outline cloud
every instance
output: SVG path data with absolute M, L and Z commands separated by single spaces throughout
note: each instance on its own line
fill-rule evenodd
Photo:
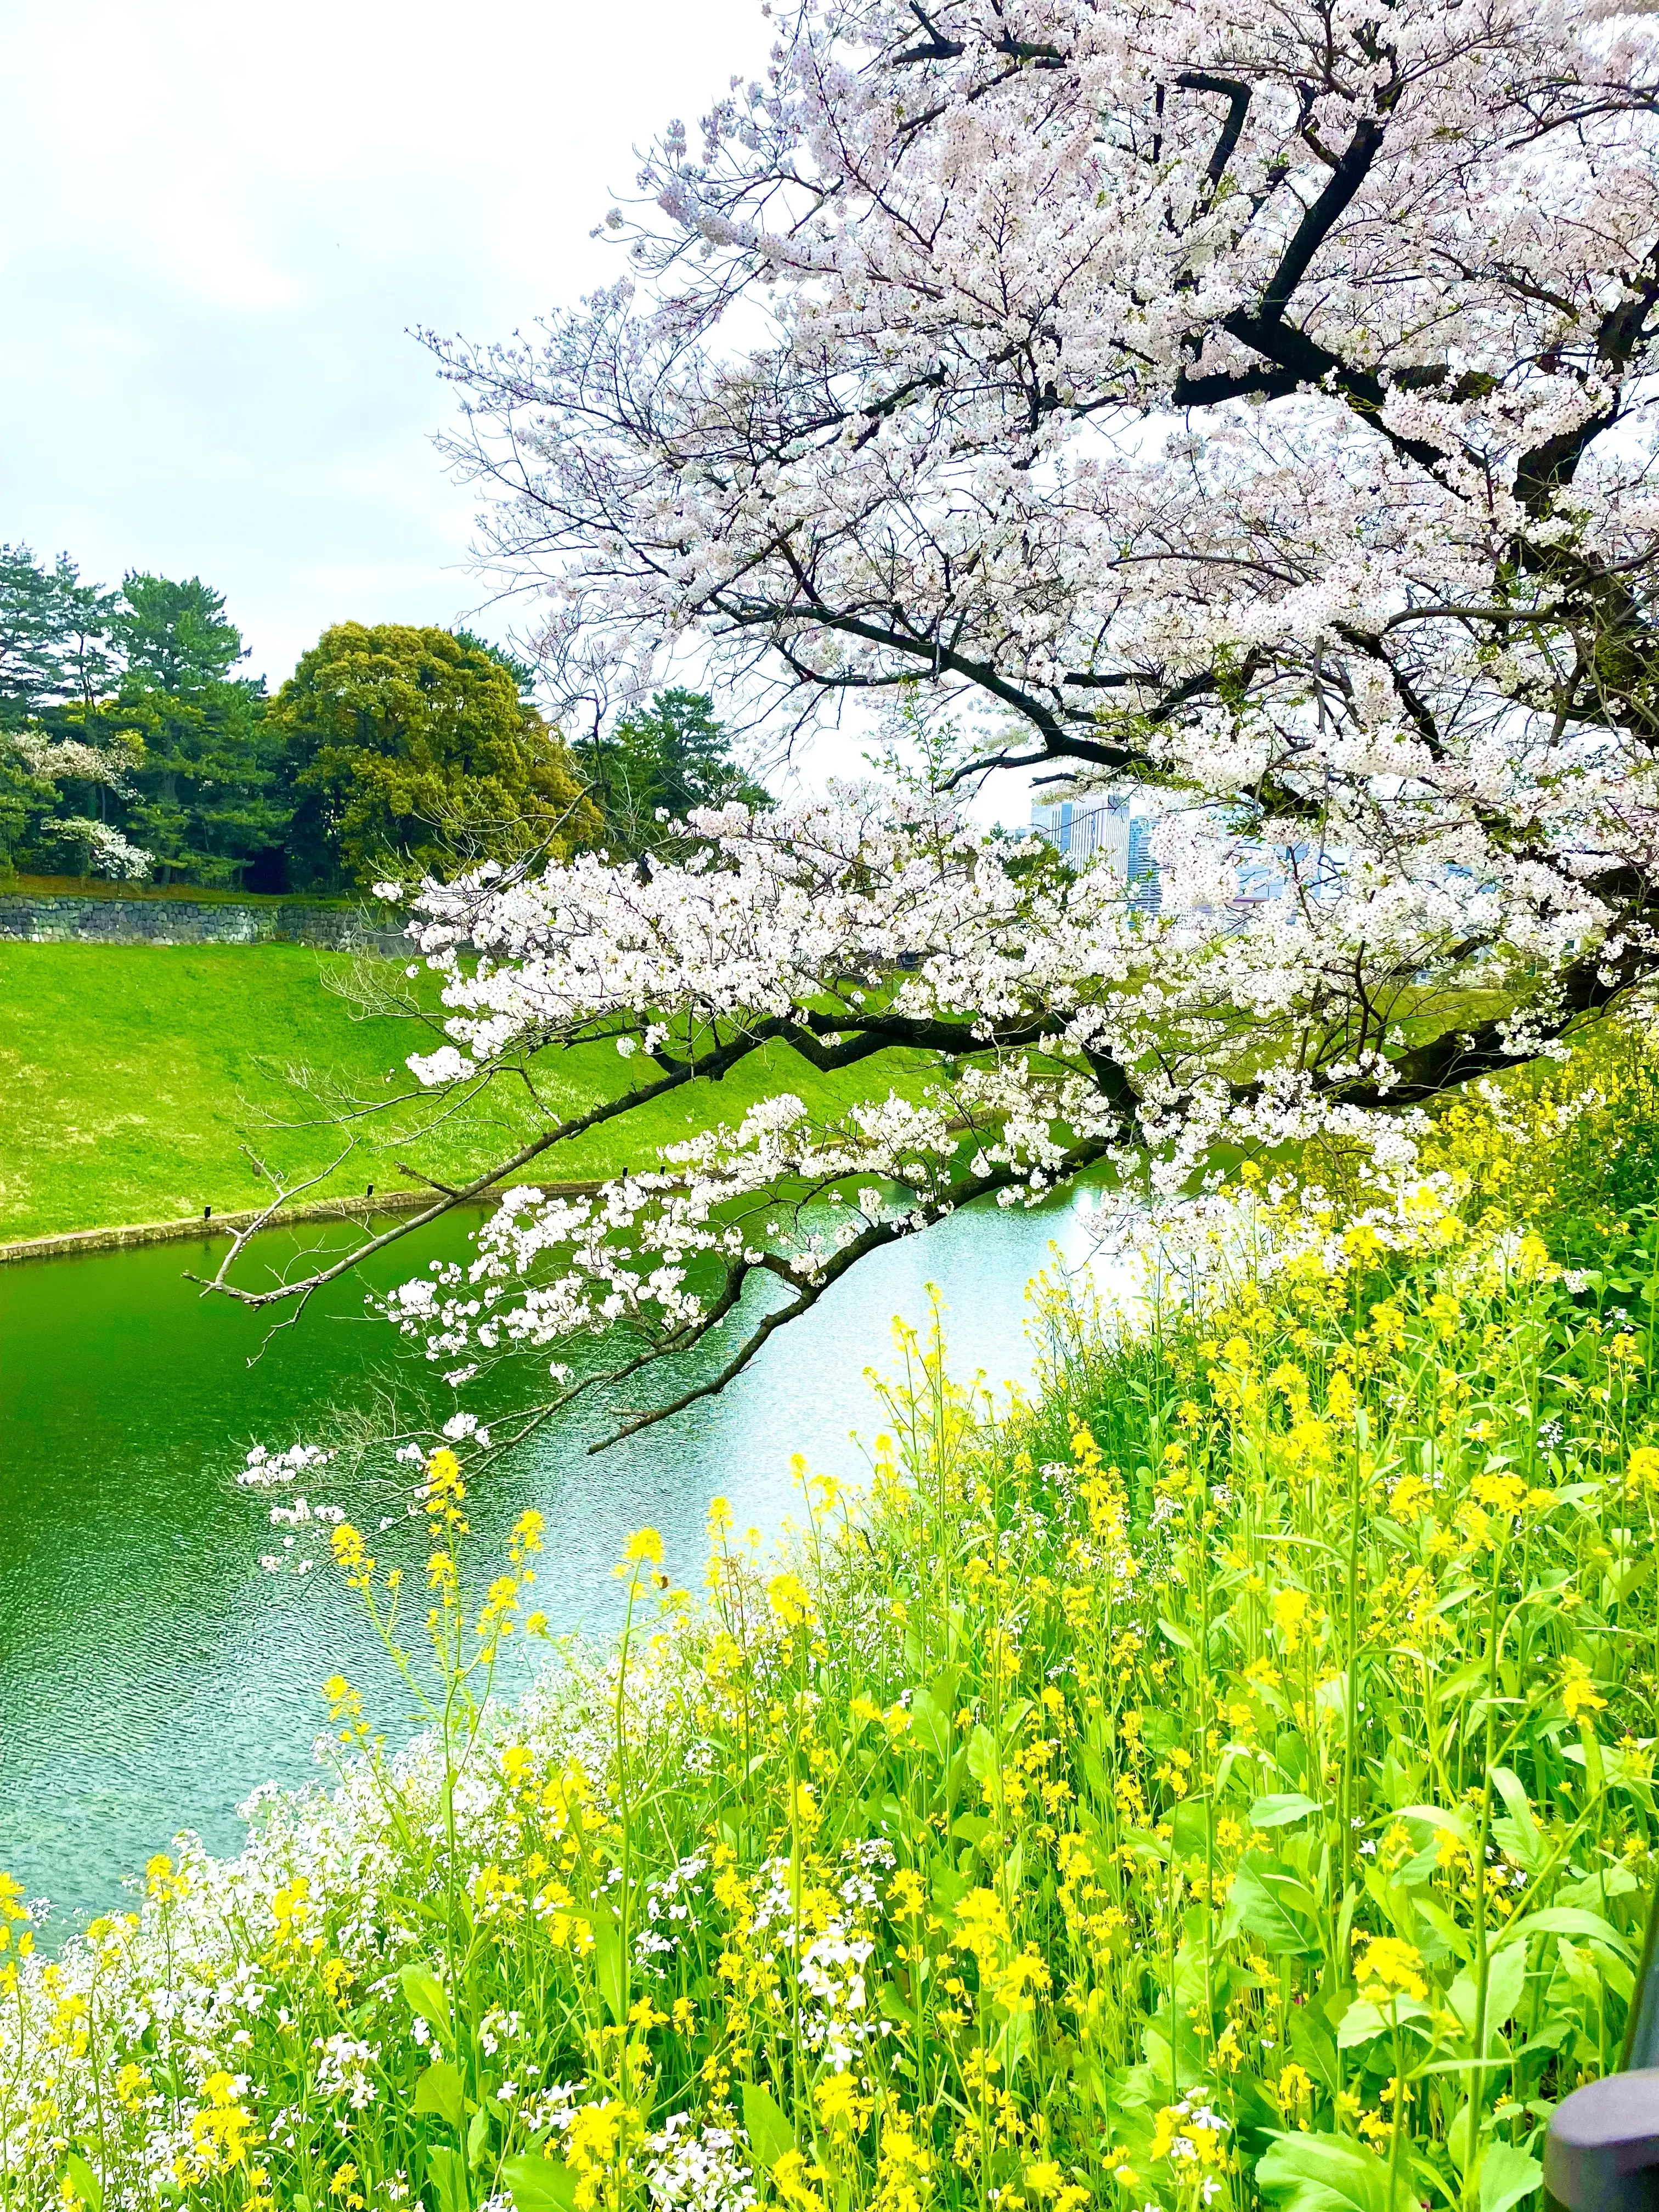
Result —
M 452 404 L 407 329 L 418 324 L 499 336 L 615 274 L 618 264 L 588 236 L 607 206 L 632 189 L 634 152 L 675 114 L 695 117 L 735 71 L 763 65 L 769 34 L 755 0 L 617 0 L 602 10 L 556 0 L 477 0 L 469 8 L 351 0 L 237 9 L 187 0 L 64 0 L 11 15 L 0 83 L 0 537 L 71 551 L 88 575 L 112 580 L 130 566 L 202 575 L 222 590 L 254 648 L 252 665 L 277 682 L 329 620 L 451 620 L 480 604 L 486 587 L 465 571 L 471 501 L 447 480 L 429 441 Z

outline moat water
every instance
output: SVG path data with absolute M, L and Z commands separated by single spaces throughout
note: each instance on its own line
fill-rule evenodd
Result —
M 176 1244 L 0 1267 L 0 1868 L 52 1903 L 47 1941 L 122 1899 L 122 1879 L 185 1827 L 219 1850 L 238 1845 L 237 1804 L 263 1779 L 293 1784 L 314 1777 L 320 1682 L 337 1667 L 364 1687 L 375 1722 L 391 1741 L 411 1731 L 409 1700 L 337 1577 L 271 1577 L 258 1564 L 272 1545 L 263 1499 L 233 1481 L 249 1443 L 281 1446 L 316 1433 L 340 1412 L 370 1412 L 399 1367 L 386 1324 L 364 1311 L 364 1285 L 349 1277 L 315 1300 L 297 1325 L 280 1329 L 186 1281 L 223 1248 Z M 1094 1245 L 1092 1199 L 1086 1191 L 1030 1212 L 975 1207 L 872 1257 L 771 1343 L 727 1391 L 596 1455 L 587 1448 L 611 1425 L 597 1401 L 540 1430 L 477 1486 L 471 1516 L 483 1547 L 532 1504 L 549 1528 L 537 1595 L 555 1630 L 605 1631 L 618 1616 L 613 1569 L 628 1531 L 647 1522 L 661 1529 L 678 1580 L 696 1583 L 709 1498 L 728 1497 L 738 1522 L 775 1535 L 793 1507 L 793 1455 L 847 1480 L 860 1479 L 866 1462 L 853 1431 L 872 1438 L 881 1423 L 866 1370 L 892 1365 L 892 1317 L 925 1321 L 929 1281 L 943 1291 L 951 1370 L 1000 1385 L 1030 1372 L 1025 1286 L 1057 1249 L 1067 1267 L 1087 1265 Z M 468 1224 L 453 1221 L 382 1255 L 371 1282 L 383 1288 L 464 1245 Z

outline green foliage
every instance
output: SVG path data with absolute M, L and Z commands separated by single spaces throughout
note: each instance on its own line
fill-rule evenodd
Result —
M 15 731 L 52 708 L 75 703 L 88 708 L 113 687 L 121 666 L 114 636 L 121 617 L 118 594 L 80 582 L 76 565 L 62 553 L 50 569 L 25 546 L 0 545 L 0 731 Z
M 240 886 L 252 868 L 260 886 L 337 892 L 431 867 L 446 875 L 481 859 L 518 860 L 545 848 L 562 856 L 599 829 L 568 754 L 530 702 L 534 671 L 514 654 L 467 632 L 345 624 L 325 633 L 268 712 L 263 684 L 234 674 L 246 650 L 221 594 L 202 581 L 131 572 L 118 592 L 84 584 L 66 555 L 50 567 L 24 547 L 0 547 L 0 859 L 48 870 L 68 852 L 98 866 L 86 829 L 97 823 L 150 856 L 158 882 Z
M 732 756 L 732 738 L 715 717 L 710 696 L 675 687 L 655 694 L 648 708 L 621 716 L 609 737 L 581 740 L 572 749 L 604 819 L 603 842 L 611 850 L 635 855 L 659 848 L 665 840 L 662 815 L 680 821 L 693 809 L 737 801 L 756 810 L 771 805 L 770 796 L 750 779 Z
M 266 725 L 263 684 L 229 675 L 245 653 L 240 632 L 224 616 L 224 599 L 195 577 L 182 584 L 151 575 L 131 574 L 122 587 L 125 605 L 118 631 L 127 662 L 116 702 L 97 713 L 106 727 L 135 734 L 143 749 L 128 814 L 131 836 L 155 854 L 163 883 L 179 872 L 207 884 L 235 880 L 261 851 L 280 842 L 292 810 L 278 793 L 278 745 Z
M 0 741 L 0 872 L 15 876 L 15 852 L 27 844 L 31 825 L 40 821 L 51 809 L 58 794 L 51 779 L 34 771 L 25 757 L 13 747 Z
M 193 578 L 184 583 L 131 573 L 118 593 L 82 585 L 65 556 L 50 571 L 24 548 L 0 550 L 0 727 L 14 742 L 0 748 L 0 837 L 9 851 L 48 859 L 64 842 L 55 823 L 100 823 L 150 854 L 164 882 L 183 874 L 204 884 L 235 882 L 258 854 L 280 840 L 289 811 L 276 791 L 276 750 L 263 725 L 263 686 L 229 673 L 245 653 L 237 628 L 225 618 L 222 596 Z
M 512 676 L 522 696 L 528 699 L 533 690 L 537 672 L 533 665 L 509 650 L 477 635 L 464 625 L 455 625 L 450 633 L 462 646 L 493 659 Z
M 270 720 L 286 743 L 289 774 L 300 799 L 289 841 L 292 869 L 301 884 L 332 890 L 342 879 L 362 885 L 428 871 L 445 875 L 482 860 L 519 860 L 541 850 L 563 857 L 598 827 L 563 744 L 522 696 L 517 675 L 495 650 L 442 629 L 348 623 L 331 629 L 302 659 L 270 706 Z
M 1471 1213 L 1496 1228 L 1548 1218 L 1560 1257 L 1577 1265 L 1616 1267 L 1620 1246 L 1636 1235 L 1659 1196 L 1659 1059 L 1632 1047 L 1632 1032 L 1618 1020 L 1602 1018 L 1577 1032 L 1570 1060 L 1564 1066 L 1548 1060 L 1522 1066 L 1443 1103 L 1426 1152 L 1426 1164 L 1452 1176 Z
M 224 617 L 224 597 L 194 578 L 181 583 L 134 571 L 124 581 L 118 631 L 125 653 L 125 676 L 137 688 L 172 696 L 187 696 L 228 678 L 230 670 L 246 655 L 239 629 Z
M 9 869 L 15 854 L 28 848 L 60 795 L 46 748 L 67 733 L 65 724 L 86 718 L 118 678 L 120 659 L 114 641 L 119 595 L 81 584 L 76 565 L 62 553 L 50 568 L 26 546 L 0 546 L 0 863 Z M 68 815 L 100 809 L 111 784 L 82 777 L 69 793 Z M 118 784 L 134 756 L 125 744 L 110 758 L 108 774 Z M 80 764 L 97 769 L 100 763 L 95 753 Z

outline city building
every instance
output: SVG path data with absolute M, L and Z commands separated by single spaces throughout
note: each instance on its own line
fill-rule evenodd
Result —
M 1082 868 L 1103 855 L 1129 886 L 1133 904 L 1153 912 L 1162 902 L 1158 866 L 1149 844 L 1156 817 L 1150 811 L 1134 812 L 1131 792 L 1104 790 L 1073 797 L 1033 798 L 1030 819 L 1031 830 L 1048 840 L 1073 867 Z

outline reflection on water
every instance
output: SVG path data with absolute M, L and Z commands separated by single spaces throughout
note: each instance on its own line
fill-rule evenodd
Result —
M 197 1293 L 182 1272 L 203 1267 L 206 1249 L 176 1244 L 0 1269 L 0 1867 L 53 1901 L 55 1929 L 118 1900 L 119 1878 L 185 1825 L 222 1850 L 240 1840 L 233 1808 L 258 1780 L 301 1781 L 313 1771 L 310 1747 L 323 1717 L 316 1686 L 337 1666 L 362 1684 L 389 1741 L 409 1732 L 409 1702 L 333 1575 L 273 1579 L 257 1563 L 270 1544 L 262 1502 L 228 1483 L 247 1442 L 289 1443 L 370 1396 L 391 1339 L 362 1310 L 361 1285 L 343 1283 L 248 1364 L 267 1333 L 258 1316 Z M 617 1614 L 612 1568 L 628 1530 L 648 1522 L 661 1528 L 678 1580 L 696 1579 L 708 1498 L 723 1492 L 744 1525 L 775 1532 L 791 1507 L 791 1456 L 855 1481 L 865 1463 L 848 1431 L 875 1425 L 865 1369 L 890 1359 L 890 1317 L 923 1318 L 928 1280 L 944 1291 L 953 1370 L 1001 1382 L 1029 1373 L 1023 1292 L 1054 1243 L 1075 1264 L 1090 1250 L 1087 1194 L 1031 1213 L 976 1208 L 871 1257 L 723 1394 L 595 1457 L 586 1452 L 604 1419 L 598 1407 L 540 1432 L 494 1472 L 471 1504 L 481 1542 L 533 1503 L 549 1522 L 538 1597 L 555 1629 L 606 1629 Z M 462 1243 L 458 1224 L 380 1261 L 382 1284 Z

